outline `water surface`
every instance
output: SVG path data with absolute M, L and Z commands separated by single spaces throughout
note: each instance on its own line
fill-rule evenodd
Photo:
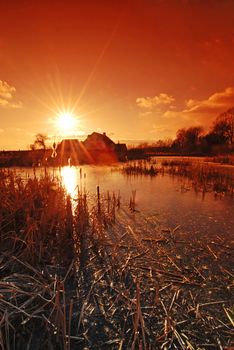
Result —
M 173 229 L 180 226 L 180 230 L 203 237 L 218 235 L 232 239 L 234 232 L 234 200 L 233 196 L 216 195 L 213 193 L 207 193 L 195 192 L 187 180 L 174 176 L 160 174 L 154 177 L 146 176 L 128 176 L 123 174 L 120 170 L 120 166 L 111 167 L 105 166 L 84 166 L 80 167 L 67 167 L 60 169 L 51 169 L 47 170 L 50 174 L 61 177 L 64 184 L 69 194 L 75 197 L 78 190 L 86 191 L 90 197 L 94 198 L 96 195 L 96 189 L 98 185 L 102 194 L 105 196 L 108 190 L 111 195 L 114 191 L 117 196 L 120 192 L 122 206 L 127 208 L 132 192 L 136 191 L 136 215 L 153 218 L 159 222 L 164 226 Z M 23 176 L 33 176 L 32 170 L 24 169 L 18 169 Z M 43 169 L 36 169 L 36 176 L 43 175 Z

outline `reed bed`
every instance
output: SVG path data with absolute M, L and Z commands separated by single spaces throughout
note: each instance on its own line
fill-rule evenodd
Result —
M 95 201 L 91 201 L 88 193 L 79 188 L 76 198 L 68 196 L 58 180 L 46 176 L 39 179 L 35 178 L 24 181 L 11 173 L 1 172 L 0 177 L 1 202 L 0 206 L 1 240 L 0 271 L 0 345 L 2 349 L 69 349 L 227 349 L 232 347 L 233 315 L 232 295 L 233 281 L 233 247 L 224 234 L 210 238 L 189 237 L 189 233 L 183 232 L 177 227 L 173 230 L 164 229 L 153 217 L 146 217 L 135 209 L 135 199 L 136 193 L 132 193 L 130 204 L 122 202 L 119 194 L 103 193 L 98 187 Z
M 168 166 L 172 167 L 177 166 L 186 166 L 184 167 L 191 166 L 192 164 L 192 162 L 188 160 L 163 160 L 161 163 L 162 166 L 164 167 L 168 167 Z
M 122 169 L 125 174 L 130 175 L 146 175 L 155 176 L 159 173 L 159 169 L 153 164 L 152 165 L 151 161 L 143 160 L 139 160 L 141 161 L 136 161 L 127 163 Z
M 213 157 L 210 157 L 206 159 L 208 162 L 212 162 L 226 165 L 234 165 L 234 155 L 228 154 L 230 155 L 221 155 Z
M 225 168 L 212 166 L 202 162 L 183 160 L 165 160 L 158 164 L 154 162 L 144 160 L 146 161 L 134 162 L 130 162 L 122 167 L 122 172 L 127 175 L 134 176 L 151 176 L 168 174 L 171 176 L 179 177 L 183 179 L 187 179 L 188 181 L 186 185 L 188 189 L 193 188 L 197 192 L 201 192 L 204 194 L 207 192 L 212 192 L 216 195 L 227 195 L 234 196 L 234 171 Z

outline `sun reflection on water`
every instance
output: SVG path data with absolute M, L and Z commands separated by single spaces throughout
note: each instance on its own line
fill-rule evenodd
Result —
M 77 175 L 76 169 L 68 166 L 61 168 L 61 172 L 62 182 L 67 192 L 71 197 L 75 197 L 77 190 L 77 189 L 78 182 Z

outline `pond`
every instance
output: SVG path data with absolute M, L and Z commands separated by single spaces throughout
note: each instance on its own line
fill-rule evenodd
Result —
M 234 196 L 208 192 L 195 191 L 187 179 L 165 173 L 160 173 L 155 176 L 130 176 L 122 173 L 121 170 L 122 165 L 113 166 L 96 166 L 66 167 L 59 169 L 48 169 L 46 170 L 55 176 L 61 176 L 63 182 L 69 194 L 74 197 L 79 189 L 87 192 L 91 199 L 96 196 L 96 188 L 99 186 L 101 194 L 106 196 L 108 191 L 111 196 L 113 192 L 121 197 L 121 206 L 128 208 L 130 198 L 135 191 L 136 199 L 136 210 L 134 217 L 140 216 L 145 218 L 149 218 L 159 224 L 172 230 L 176 228 L 189 234 L 204 237 L 221 236 L 231 240 L 233 236 L 234 220 Z M 23 175 L 32 176 L 32 170 L 24 169 L 16 170 Z M 43 169 L 36 169 L 37 176 L 43 173 Z M 233 168 L 229 169 L 233 173 Z
M 222 167 L 217 168 L 207 165 L 201 169 L 199 162 L 189 166 L 190 160 L 179 164 L 173 159 L 173 166 L 155 160 L 120 164 L 113 166 L 92 166 L 53 168 L 15 169 L 15 176 L 10 176 L 4 171 L 2 175 L 2 242 L 1 269 L 3 277 L 0 304 L 2 310 L 9 307 L 10 321 L 19 334 L 29 337 L 28 344 L 36 342 L 39 333 L 47 335 L 42 339 L 56 337 L 63 345 L 62 334 L 56 333 L 60 326 L 66 329 L 68 318 L 70 323 L 71 349 L 88 347 L 93 349 L 110 348 L 140 348 L 141 341 L 145 342 L 144 349 L 153 348 L 190 349 L 229 348 L 231 343 L 233 269 L 233 235 L 234 219 L 233 172 L 227 174 Z M 32 333 L 32 325 L 28 317 L 35 309 L 42 322 L 37 333 Z M 60 318 L 53 300 L 58 300 L 59 310 L 64 310 Z M 101 201 L 97 200 L 97 186 L 99 186 Z M 135 347 L 135 333 L 139 342 Z M 19 325 L 19 311 L 22 320 Z M 48 303 L 48 294 L 52 301 Z M 22 333 L 22 327 L 28 331 Z

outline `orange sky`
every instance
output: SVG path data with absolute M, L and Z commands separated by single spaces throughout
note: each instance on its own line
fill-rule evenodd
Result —
M 40 1 L 16 0 L 8 1 L 0 0 L 0 149 L 25 149 L 32 142 L 36 133 L 42 132 L 59 139 L 63 132 L 56 128 L 53 122 L 58 110 L 73 108 L 78 120 L 73 135 L 79 137 L 94 131 L 106 131 L 109 136 L 115 140 L 154 140 L 174 136 L 178 128 L 193 125 L 201 125 L 208 127 L 219 113 L 234 105 L 234 0 L 82 0 L 46 0 Z

